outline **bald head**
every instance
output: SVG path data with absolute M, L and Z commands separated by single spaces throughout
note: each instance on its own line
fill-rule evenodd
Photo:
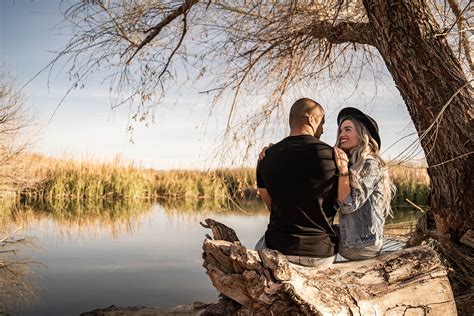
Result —
M 324 111 L 321 105 L 313 100 L 308 98 L 301 98 L 296 101 L 292 106 L 290 112 L 289 124 L 291 129 L 301 128 L 308 124 L 308 118 L 312 115 L 319 122 L 321 122 L 324 116 Z

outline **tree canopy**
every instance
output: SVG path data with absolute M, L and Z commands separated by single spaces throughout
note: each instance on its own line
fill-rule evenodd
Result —
M 277 2 L 255 1 L 97 1 L 78 2 L 65 10 L 66 25 L 73 27 L 73 35 L 66 47 L 58 55 L 53 64 L 66 61 L 73 88 L 83 86 L 91 76 L 99 76 L 110 84 L 114 107 L 126 104 L 132 107 L 132 119 L 139 121 L 153 119 L 153 111 L 173 87 L 185 83 L 189 85 L 201 84 L 202 92 L 214 96 L 214 106 L 223 102 L 228 108 L 227 135 L 230 139 L 243 123 L 250 132 L 237 137 L 251 144 L 259 127 L 264 126 L 272 115 L 281 115 L 283 95 L 292 89 L 304 86 L 313 88 L 345 78 L 358 81 L 364 73 L 371 73 L 377 82 L 377 73 L 383 70 L 384 59 L 377 50 L 373 26 L 369 21 L 367 5 L 360 1 L 287 1 Z M 459 61 L 465 76 L 470 76 L 474 68 L 471 56 L 472 16 L 469 10 L 469 1 L 421 2 L 435 19 L 434 31 L 439 38 L 445 38 Z M 234 116 L 238 108 L 244 108 L 247 115 L 239 118 Z

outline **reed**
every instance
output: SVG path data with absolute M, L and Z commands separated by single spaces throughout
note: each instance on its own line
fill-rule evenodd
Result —
M 427 205 L 427 200 L 430 189 L 430 183 L 426 168 L 415 165 L 404 165 L 406 166 L 397 165 L 388 169 L 391 179 L 397 188 L 397 192 L 391 204 L 398 206 L 403 205 L 409 205 L 406 201 L 407 198 L 414 203 L 423 206 Z
M 193 171 L 177 170 L 173 170 L 169 171 L 155 172 L 155 196 L 172 200 L 179 199 L 189 200 L 212 199 L 219 203 L 224 203 L 227 198 L 227 190 L 226 185 L 222 178 L 217 175 L 216 172 Z
M 235 169 L 207 171 L 183 170 L 157 171 L 136 166 L 132 163 L 126 163 L 118 159 L 111 163 L 100 163 L 89 161 L 78 161 L 70 159 L 54 159 L 32 154 L 18 166 L 31 178 L 37 179 L 32 184 L 21 189 L 16 196 L 24 203 L 35 203 L 39 201 L 46 201 L 52 204 L 62 200 L 79 200 L 84 202 L 97 200 L 162 199 L 184 202 L 187 206 L 204 203 L 210 207 L 226 207 L 232 199 L 239 197 L 249 197 L 252 191 L 255 198 L 254 170 L 248 169 Z
M 154 171 L 136 167 L 131 163 L 126 164 L 118 159 L 112 163 L 96 163 L 89 161 L 75 161 L 70 159 L 66 160 L 54 159 L 35 156 L 31 164 L 32 167 L 27 167 L 30 173 L 34 175 L 38 180 L 35 184 L 21 191 L 22 198 L 36 200 L 72 199 L 85 200 L 108 199 L 128 199 L 149 198 L 153 198 L 154 180 Z
M 229 196 L 235 200 L 248 200 L 256 198 L 257 193 L 256 180 L 256 173 L 255 169 L 251 168 L 235 168 L 233 169 L 220 169 L 216 170 L 216 175 L 222 179 L 226 187 Z
M 71 159 L 55 159 L 37 155 L 29 155 L 22 160 L 16 169 L 24 170 L 25 178 L 30 179 L 30 184 L 20 189 L 14 197 L 24 203 L 35 203 L 39 201 L 47 202 L 51 205 L 66 200 L 75 200 L 90 204 L 94 201 L 101 200 L 111 201 L 122 200 L 165 200 L 170 204 L 177 203 L 187 208 L 228 208 L 237 200 L 252 200 L 256 198 L 256 185 L 255 172 L 254 168 L 220 169 L 208 171 L 182 170 L 157 171 L 117 159 L 111 163 L 101 163 L 90 160 L 79 161 Z M 429 192 L 429 180 L 426 170 L 415 166 L 397 166 L 388 168 L 391 178 L 398 189 L 393 204 L 398 205 L 406 204 L 405 198 L 417 204 L 426 205 L 426 199 Z
M 174 170 L 157 172 L 155 178 L 155 190 L 156 196 L 162 204 L 171 208 L 176 207 L 182 210 L 185 209 L 191 210 L 230 209 L 237 207 L 236 202 L 244 200 L 251 200 L 256 198 L 255 170 L 249 168 L 241 168 L 237 169 L 220 169 L 209 171 Z

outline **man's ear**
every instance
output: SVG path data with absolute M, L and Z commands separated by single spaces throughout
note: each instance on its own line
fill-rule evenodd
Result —
M 322 117 L 319 117 L 313 114 L 314 115 L 310 115 L 310 121 L 316 128 L 317 129 L 321 123 L 322 119 Z

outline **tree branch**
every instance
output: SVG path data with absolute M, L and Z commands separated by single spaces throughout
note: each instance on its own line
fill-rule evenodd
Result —
M 311 28 L 311 32 L 314 38 L 321 39 L 325 39 L 333 44 L 339 44 L 347 42 L 370 45 L 374 46 L 372 31 L 368 23 L 352 22 L 341 22 L 337 24 L 327 21 L 317 21 L 317 23 L 313 24 Z
M 111 21 L 112 21 L 121 37 L 127 41 L 132 47 L 136 47 L 137 46 L 136 43 L 129 38 L 124 30 L 121 25 L 117 22 L 115 18 L 104 4 L 102 1 L 97 1 L 97 3 L 102 10 L 108 15 Z
M 168 58 L 166 63 L 161 73 L 159 74 L 158 79 L 160 80 L 163 75 L 167 70 L 171 62 L 174 55 L 175 55 L 179 48 L 182 44 L 187 31 L 187 28 L 186 13 L 183 18 L 183 30 L 180 38 L 178 43 Z
M 456 17 L 456 22 L 458 26 L 459 36 L 460 37 L 459 44 L 463 47 L 466 59 L 468 64 L 471 71 L 474 71 L 474 64 L 471 58 L 471 47 L 468 36 L 465 32 L 462 32 L 464 28 L 464 24 L 467 22 L 464 16 L 464 12 L 469 6 L 468 4 L 461 12 L 458 1 L 452 0 L 448 0 L 449 5 L 452 11 Z
M 128 59 L 126 63 L 128 64 L 142 48 L 154 39 L 161 31 L 164 27 L 170 23 L 179 16 L 185 14 L 192 6 L 198 2 L 198 0 L 186 0 L 182 5 L 167 16 L 159 23 L 155 26 L 146 32 L 151 32 L 139 45 L 133 55 Z

